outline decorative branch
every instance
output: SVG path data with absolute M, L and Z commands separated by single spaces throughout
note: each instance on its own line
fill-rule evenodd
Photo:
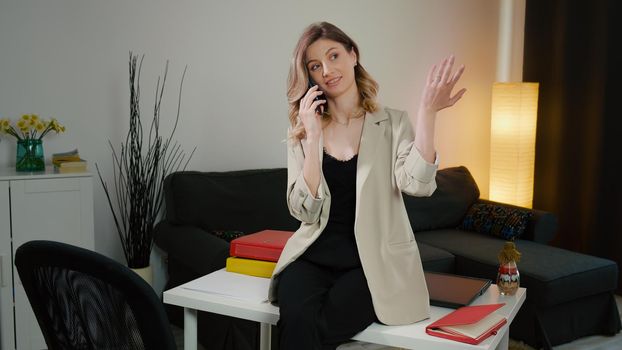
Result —
M 166 64 L 161 85 L 159 76 L 156 86 L 153 118 L 150 125 L 147 140 L 144 140 L 144 136 L 140 110 L 140 78 L 144 56 L 141 56 L 139 64 L 137 56 L 130 52 L 129 70 L 130 102 L 130 127 L 125 139 L 117 152 L 109 140 L 109 144 L 112 151 L 113 167 L 113 188 L 108 186 L 96 164 L 97 171 L 111 209 L 115 224 L 128 265 L 132 268 L 140 268 L 148 266 L 153 243 L 153 227 L 163 204 L 163 182 L 167 175 L 186 168 L 196 149 L 196 146 L 187 158 L 185 153 L 177 142 L 171 143 L 179 122 L 183 84 L 187 68 L 185 67 L 180 84 L 177 111 L 172 131 L 165 140 L 160 133 L 160 111 L 168 70 L 168 60 Z

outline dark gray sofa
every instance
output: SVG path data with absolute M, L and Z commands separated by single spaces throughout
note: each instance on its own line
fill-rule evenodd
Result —
M 250 233 L 266 229 L 295 230 L 300 224 L 290 216 L 285 199 L 286 169 L 259 169 L 227 172 L 181 172 L 168 175 L 164 184 L 166 211 L 165 219 L 156 225 L 155 234 L 156 244 L 168 254 L 168 289 L 224 267 L 229 247 L 226 241 L 209 233 L 215 231 L 232 230 Z M 527 288 L 527 299 L 511 325 L 510 336 L 533 346 L 546 348 L 592 334 L 615 334 L 622 328 L 613 294 L 617 286 L 618 267 L 614 262 L 557 248 L 547 245 L 556 234 L 556 219 L 553 214 L 533 209 L 532 214 L 525 231 L 515 243 L 522 254 L 522 259 L 518 265 L 521 276 L 521 286 Z M 403 196 L 420 251 L 424 269 L 484 278 L 495 279 L 498 266 L 497 255 L 505 241 L 494 236 L 461 230 L 457 228 L 473 203 L 487 203 L 500 206 L 509 206 L 479 199 L 479 189 L 465 166 L 439 170 L 436 178 L 438 187 L 433 196 L 426 198 Z M 258 349 L 258 325 L 253 322 L 200 312 L 199 317 L 199 342 L 211 349 Z M 182 326 L 182 309 L 167 305 L 167 311 L 172 322 Z M 273 348 L 278 350 L 277 334 L 273 338 Z

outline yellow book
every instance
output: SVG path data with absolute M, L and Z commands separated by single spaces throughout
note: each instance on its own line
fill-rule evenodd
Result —
M 86 161 L 82 159 L 72 160 L 74 161 L 64 160 L 57 160 L 53 159 L 52 162 L 55 166 L 60 167 L 75 167 L 83 165 L 86 165 Z
M 81 160 L 77 149 L 68 152 L 58 153 L 53 154 L 52 159 L 54 164 L 56 164 L 62 162 L 68 162 L 79 161 Z
M 58 163 L 54 161 L 54 167 L 57 173 L 85 172 L 87 171 L 87 162 L 83 160 L 79 160 L 81 161 L 62 162 Z
M 233 257 L 229 257 L 226 261 L 226 271 L 231 272 L 249 275 L 259 277 L 270 278 L 277 263 L 273 262 L 250 259 L 248 259 Z
M 76 161 L 80 161 L 80 157 L 77 155 L 73 156 L 53 156 L 53 162 L 63 162 Z

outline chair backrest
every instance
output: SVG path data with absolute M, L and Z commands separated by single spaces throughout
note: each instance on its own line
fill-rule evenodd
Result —
M 124 265 L 93 251 L 58 242 L 46 241 L 30 241 L 19 247 L 16 252 L 15 261 L 18 273 L 49 349 L 177 349 L 163 305 L 151 287 L 140 277 Z

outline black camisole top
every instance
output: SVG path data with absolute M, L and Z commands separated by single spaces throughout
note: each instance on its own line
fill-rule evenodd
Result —
M 360 259 L 357 248 L 354 233 L 355 210 L 356 204 L 356 190 L 357 154 L 348 160 L 339 160 L 324 151 L 322 166 L 323 174 L 330 191 L 331 198 L 329 219 L 327 225 L 318 238 L 308 248 L 303 254 L 301 258 L 319 265 L 339 269 L 360 267 Z

